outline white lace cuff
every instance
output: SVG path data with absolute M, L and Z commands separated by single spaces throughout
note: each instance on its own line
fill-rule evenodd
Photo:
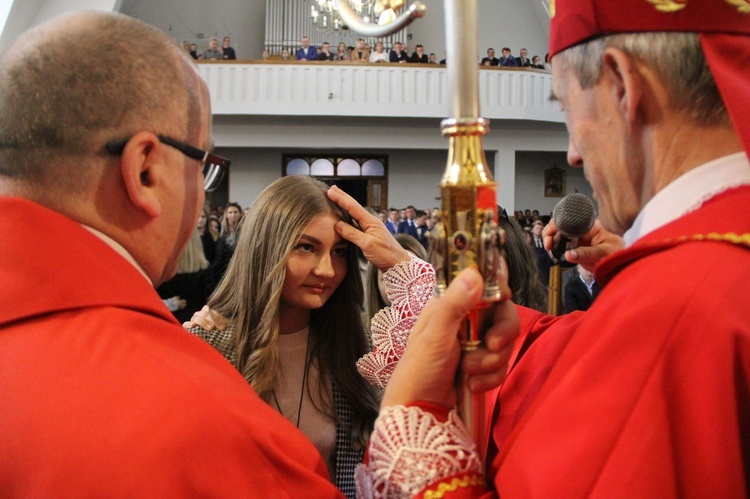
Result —
M 418 407 L 392 406 L 383 409 L 375 424 L 369 446 L 369 463 L 358 465 L 355 474 L 357 498 L 394 498 L 411 497 L 432 484 L 447 477 L 468 473 L 475 477 L 482 477 L 482 463 L 466 428 L 454 410 L 449 412 L 447 422 L 440 422 L 431 414 Z
M 410 260 L 399 264 L 384 273 L 383 278 L 388 296 L 392 300 L 392 305 L 381 310 L 372 318 L 371 325 L 373 351 L 363 356 L 357 363 L 357 368 L 361 375 L 374 385 L 384 388 L 403 353 L 411 330 L 423 308 L 432 296 L 435 284 L 435 274 L 431 265 L 410 254 Z

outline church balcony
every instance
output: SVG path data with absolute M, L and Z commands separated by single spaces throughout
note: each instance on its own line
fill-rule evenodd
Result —
M 259 61 L 226 62 L 200 61 L 198 67 L 210 90 L 213 115 L 317 116 L 415 118 L 446 118 L 450 109 L 445 66 L 418 64 L 389 64 Z M 564 123 L 563 113 L 548 99 L 551 89 L 551 74 L 543 70 L 512 68 L 480 68 L 479 81 L 480 115 L 491 120 L 504 120 Z

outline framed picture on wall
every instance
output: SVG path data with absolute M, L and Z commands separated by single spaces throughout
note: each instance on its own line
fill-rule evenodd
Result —
M 565 181 L 565 176 L 566 172 L 554 165 L 553 167 L 544 171 L 544 193 L 545 197 L 564 197 L 566 188 Z

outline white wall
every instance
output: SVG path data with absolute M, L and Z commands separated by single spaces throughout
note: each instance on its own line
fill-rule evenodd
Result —
M 185 39 L 197 42 L 201 52 L 208 48 L 208 42 L 211 37 L 218 37 L 220 45 L 223 37 L 229 35 L 232 39 L 232 44 L 236 51 L 238 59 L 260 59 L 264 41 L 265 19 L 265 0 L 136 0 L 122 0 L 121 12 L 149 23 L 164 31 L 177 42 Z
M 411 203 L 421 209 L 440 206 L 440 193 L 439 186 L 447 161 L 447 149 L 398 149 L 378 152 L 388 154 L 389 166 L 388 206 L 403 207 Z M 511 213 L 515 210 L 537 209 L 543 214 L 549 214 L 560 199 L 543 196 L 544 171 L 556 165 L 566 172 L 566 194 L 578 192 L 591 196 L 592 191 L 581 169 L 568 166 L 565 159 L 565 152 L 519 151 L 515 153 L 516 159 L 514 192 L 516 201 L 509 203 L 500 193 L 498 202 Z M 293 152 L 294 148 L 218 148 L 217 153 L 229 157 L 233 162 L 231 167 L 230 200 L 238 202 L 244 207 L 249 206 L 266 186 L 281 176 L 283 153 Z M 488 166 L 493 169 L 494 151 L 489 150 L 487 154 Z
M 564 152 L 540 152 L 518 151 L 516 155 L 515 209 L 523 210 L 528 209 L 532 210 L 538 209 L 541 214 L 550 214 L 555 205 L 562 198 L 544 197 L 544 171 L 555 166 L 566 172 L 566 188 L 564 195 L 579 192 L 591 197 L 593 193 L 591 187 L 585 179 L 582 168 L 571 168 L 566 161 L 566 156 Z
M 403 207 L 411 203 L 421 209 L 439 206 L 441 201 L 434 199 L 440 195 L 439 184 L 447 162 L 447 150 L 388 150 L 389 165 L 388 206 Z M 216 153 L 229 157 L 232 161 L 229 200 L 239 202 L 243 207 L 251 205 L 263 189 L 282 175 L 282 154 L 295 151 L 291 148 L 216 148 Z

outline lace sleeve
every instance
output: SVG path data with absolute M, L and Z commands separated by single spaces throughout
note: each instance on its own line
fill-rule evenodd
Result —
M 412 497 L 425 489 L 446 491 L 470 487 L 475 488 L 478 495 L 486 489 L 482 471 L 482 463 L 467 430 L 454 410 L 450 411 L 444 419 L 416 407 L 395 406 L 384 408 L 375 423 L 369 446 L 369 462 L 358 466 L 355 473 L 358 498 L 393 498 Z
M 365 355 L 357 361 L 357 368 L 361 375 L 374 385 L 384 388 L 403 353 L 412 327 L 424 307 L 432 296 L 435 284 L 435 272 L 430 264 L 410 254 L 410 260 L 399 264 L 385 272 L 383 276 L 387 294 L 393 304 L 379 311 L 373 318 L 371 324 L 373 351 Z

